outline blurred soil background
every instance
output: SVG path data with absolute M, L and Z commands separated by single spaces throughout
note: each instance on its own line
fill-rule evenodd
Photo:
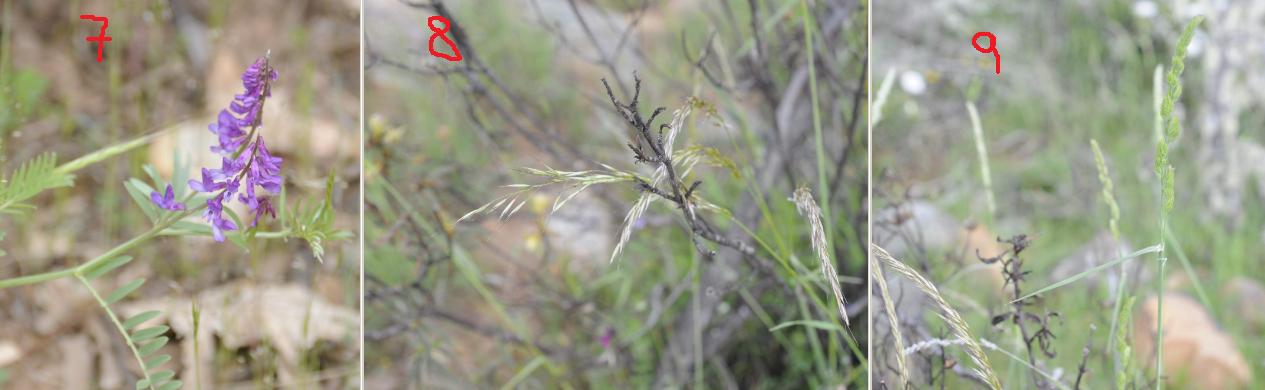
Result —
M 1176 171 L 1176 206 L 1168 223 L 1173 233 L 1164 240 L 1168 259 L 1164 316 L 1165 382 L 1176 388 L 1260 388 L 1265 385 L 1264 289 L 1265 161 L 1265 3 L 1241 1 L 1152 1 L 1138 0 L 1039 2 L 931 0 L 877 2 L 874 15 L 875 117 L 882 117 L 874 127 L 874 241 L 933 281 L 979 336 L 1016 355 L 1018 360 L 990 348 L 992 365 L 1007 388 L 1034 388 L 1027 354 L 1011 321 L 996 322 L 993 317 L 1009 310 L 1010 293 L 997 266 L 985 266 L 976 256 L 991 257 L 1009 247 L 997 241 L 1026 233 L 1032 244 L 1023 252 L 1025 277 L 1020 287 L 1029 292 L 1159 242 L 1157 179 L 1153 169 L 1156 146 L 1156 66 L 1168 71 L 1179 33 L 1195 14 L 1207 17 L 1195 34 L 1181 79 L 1185 92 L 1175 110 L 1184 130 L 1169 156 Z M 1154 387 L 1157 257 L 1151 253 L 1127 262 L 1126 296 L 1137 297 L 1127 341 L 1134 352 L 1121 354 L 1113 337 L 1114 289 L 1122 280 L 1116 266 L 1048 293 L 1028 310 L 1049 320 L 1054 358 L 1036 353 L 1035 368 L 1059 379 L 1045 381 L 1048 387 L 1073 387 L 1084 361 L 1083 388 L 1116 388 L 1120 361 L 1131 354 L 1137 371 L 1127 373 L 1126 388 Z M 964 372 L 972 366 L 960 347 L 930 347 L 908 355 L 915 387 L 977 388 L 980 384 Z M 888 272 L 906 345 L 950 337 L 934 306 L 904 278 Z M 875 311 L 875 379 L 892 386 L 897 376 L 887 311 Z M 1100 143 L 1119 207 L 1119 239 L 1113 237 L 1090 140 Z M 977 105 L 995 200 L 995 212 L 991 211 L 966 102 Z M 992 56 L 975 52 L 969 41 L 977 30 L 995 33 L 1002 60 L 1001 75 L 994 75 Z
M 167 181 L 179 165 L 195 178 L 200 166 L 219 167 L 218 159 L 208 150 L 215 138 L 206 128 L 241 89 L 241 72 L 255 60 L 271 52 L 271 62 L 280 75 L 264 113 L 262 130 L 273 153 L 285 159 L 283 168 L 289 201 L 320 202 L 329 173 L 336 172 L 333 196 L 336 227 L 354 232 L 358 229 L 359 7 L 358 1 L 173 1 L 4 1 L 0 93 L 0 164 L 5 172 L 45 151 L 56 152 L 61 162 L 158 130 L 163 134 L 150 145 L 78 171 L 74 187 L 52 190 L 32 200 L 38 209 L 21 217 L 6 216 L 0 223 L 3 234 L 0 276 L 7 278 L 74 266 L 146 230 L 149 223 L 122 186 L 128 177 L 146 177 L 141 167 L 151 163 Z M 161 307 L 165 315 L 157 320 L 170 326 L 172 367 L 188 388 L 358 388 L 358 248 L 354 241 L 329 241 L 321 263 L 302 240 L 259 240 L 250 250 L 205 238 L 158 238 L 128 253 L 137 259 L 115 274 L 121 279 L 143 277 L 150 281 L 120 306 L 123 315 Z M 87 291 L 68 278 L 53 282 L 0 290 L 0 387 L 19 389 L 130 389 L 138 371 L 121 338 Z M 84 39 L 99 32 L 100 24 L 77 18 L 81 13 L 109 17 L 104 62 L 96 62 L 97 45 Z M 201 311 L 201 329 L 196 340 L 191 333 L 192 307 Z
M 746 388 L 860 387 L 865 385 L 865 195 L 865 4 L 854 1 L 506 0 L 480 2 L 371 0 L 366 2 L 366 386 L 372 388 L 640 388 L 657 387 Z M 704 213 L 718 231 L 756 249 L 754 257 L 721 246 L 711 261 L 696 252 L 678 209 L 659 201 L 638 221 L 621 257 L 610 261 L 626 216 L 640 191 L 630 183 L 591 186 L 551 214 L 554 199 L 575 189 L 557 185 L 520 199 L 520 211 L 501 221 L 496 212 L 455 223 L 458 218 L 509 191 L 504 184 L 543 182 L 521 168 L 573 171 L 613 169 L 651 175 L 653 164 L 636 164 L 627 145 L 634 133 L 616 113 L 600 80 L 607 79 L 617 100 L 627 103 L 634 93 L 634 71 L 641 77 L 640 110 L 645 117 L 659 105 L 668 108 L 651 127 L 666 124 L 691 96 L 698 101 L 675 143 L 678 151 L 698 144 L 712 153 L 688 177 L 702 181 L 697 194 L 734 214 Z M 852 327 L 846 330 L 810 242 L 810 227 L 789 199 L 800 185 L 809 188 L 828 213 L 830 257 L 842 281 Z M 450 34 L 465 59 L 454 64 L 429 55 L 426 18 L 445 14 L 455 25 Z M 810 72 L 805 26 L 811 32 L 813 67 Z M 437 39 L 438 51 L 451 52 Z M 752 229 L 749 236 L 734 221 Z

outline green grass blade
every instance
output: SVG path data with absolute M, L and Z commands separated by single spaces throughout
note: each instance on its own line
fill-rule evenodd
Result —
M 1168 224 L 1164 226 L 1164 233 L 1166 242 L 1170 245 L 1176 254 L 1189 278 L 1200 300 L 1206 307 L 1215 312 L 1213 302 L 1209 297 L 1198 276 L 1195 272 L 1189 259 Z
M 1010 301 L 1010 303 L 1018 302 L 1055 289 L 1071 283 L 1098 272 L 1116 265 L 1124 261 L 1147 254 L 1159 252 L 1163 248 L 1162 244 L 1157 244 L 1134 252 L 1112 261 L 1104 263 L 1077 274 L 1054 283 L 1048 286 L 1027 294 L 1017 299 Z
M 793 326 L 803 326 L 816 329 L 840 332 L 841 333 L 846 333 L 845 329 L 837 324 L 823 321 L 813 320 L 794 320 L 781 323 L 769 329 L 770 332 L 777 331 Z
M 546 363 L 546 359 L 542 356 L 537 356 L 521 368 L 501 389 L 504 390 L 516 388 L 520 383 L 528 378 L 533 372 Z

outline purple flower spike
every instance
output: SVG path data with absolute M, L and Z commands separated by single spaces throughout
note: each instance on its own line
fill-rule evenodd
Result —
M 255 214 L 250 226 L 256 226 L 260 217 L 267 214 L 275 218 L 275 211 L 268 196 L 282 191 L 283 178 L 280 174 L 282 158 L 273 156 L 267 149 L 262 137 L 257 131 L 262 124 L 262 110 L 264 103 L 271 93 L 271 82 L 279 77 L 265 58 L 261 58 L 248 67 L 242 76 L 243 93 L 236 95 L 226 110 L 221 110 L 215 122 L 207 127 L 218 139 L 217 145 L 212 145 L 211 150 L 221 156 L 221 167 L 217 169 L 202 168 L 202 181 L 190 180 L 188 185 L 195 191 L 216 194 L 207 200 L 207 209 L 203 216 L 211 226 L 216 240 L 224 241 L 224 231 L 236 230 L 238 226 L 223 216 L 224 202 L 232 200 L 235 196 Z M 263 189 L 257 192 L 256 187 Z
M 175 200 L 174 190 L 171 184 L 166 185 L 165 194 L 160 195 L 157 191 L 151 193 L 151 200 L 160 208 L 171 211 L 185 210 L 185 205 Z

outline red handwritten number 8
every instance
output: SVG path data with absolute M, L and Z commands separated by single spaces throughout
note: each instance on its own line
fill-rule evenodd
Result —
M 437 15 L 427 18 L 427 26 L 433 33 L 430 37 L 428 43 L 428 49 L 431 55 L 445 59 L 451 62 L 457 62 L 462 60 L 462 56 L 457 46 L 453 40 L 445 35 L 451 28 L 451 22 L 442 16 Z M 437 51 L 434 46 L 436 38 L 442 39 L 452 50 L 455 55 L 451 55 Z M 444 23 L 442 28 L 436 27 L 436 21 Z
M 990 32 L 984 31 L 982 32 L 977 32 L 972 38 L 972 46 L 978 51 L 982 53 L 992 53 L 995 59 L 995 73 L 1000 75 L 1000 57 L 999 52 L 996 47 L 997 43 L 997 39 L 995 35 Z M 988 47 L 986 48 L 982 47 L 977 41 L 982 37 L 987 37 L 989 41 Z

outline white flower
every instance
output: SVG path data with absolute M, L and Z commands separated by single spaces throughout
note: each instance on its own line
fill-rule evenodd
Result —
M 905 71 L 901 73 L 899 81 L 902 89 L 906 92 L 912 95 L 921 95 L 926 89 L 927 85 L 925 79 L 919 72 L 913 71 Z
M 1131 9 L 1134 15 L 1139 18 L 1150 19 L 1158 15 L 1158 7 L 1153 1 L 1145 0 L 1133 2 Z

